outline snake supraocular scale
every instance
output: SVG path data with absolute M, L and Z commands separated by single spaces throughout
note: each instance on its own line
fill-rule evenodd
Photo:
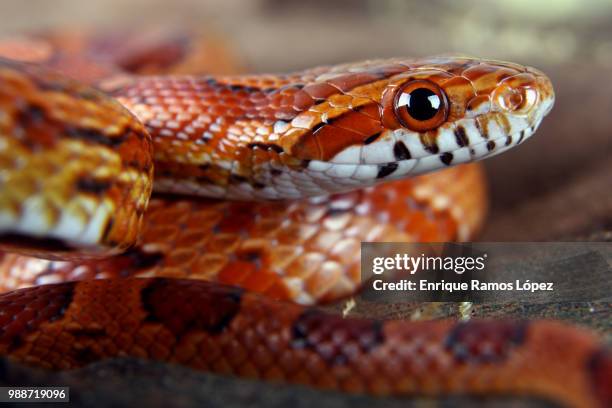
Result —
M 575 405 L 610 404 L 611 357 L 590 333 L 553 322 L 477 321 L 468 323 L 379 321 L 340 318 L 279 300 L 313 305 L 354 294 L 360 283 L 358 254 L 360 241 L 445 241 L 470 239 L 483 221 L 486 204 L 482 168 L 471 162 L 505 151 L 529 138 L 552 107 L 554 96 L 549 79 L 537 70 L 515 64 L 469 58 L 389 59 L 311 69 L 293 74 L 232 76 L 138 75 L 141 71 L 167 72 L 185 43 L 172 41 L 143 51 L 134 59 L 115 38 L 116 48 L 87 40 L 66 46 L 57 36 L 0 42 L 0 54 L 62 71 L 90 86 L 27 63 L 5 60 L 0 63 L 0 226 L 5 253 L 0 268 L 3 290 L 41 285 L 0 295 L 0 351 L 14 360 L 56 369 L 76 367 L 104 358 L 129 355 L 176 362 L 196 368 L 374 394 L 512 393 L 548 396 Z M 152 188 L 159 193 L 178 193 L 184 196 L 160 194 L 148 202 Z M 242 287 L 237 290 L 203 280 Z

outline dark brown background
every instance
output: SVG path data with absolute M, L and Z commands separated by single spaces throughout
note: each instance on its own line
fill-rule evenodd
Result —
M 94 26 L 109 30 L 119 27 L 191 26 L 210 29 L 227 39 L 251 71 L 281 71 L 328 63 L 389 56 L 419 56 L 443 53 L 460 53 L 510 60 L 535 66 L 550 74 L 557 93 L 556 106 L 535 137 L 517 149 L 487 161 L 492 207 L 487 225 L 479 239 L 492 241 L 519 240 L 612 240 L 612 3 L 606 0 L 482 1 L 431 0 L 426 2 L 394 0 L 244 0 L 88 0 L 48 0 L 10 1 L 0 1 L 0 35 L 35 29 L 71 26 Z M 75 400 L 82 404 L 111 403 L 128 406 L 136 402 L 166 405 L 170 400 L 183 406 L 199 405 L 220 406 L 251 404 L 258 406 L 368 406 L 372 404 L 398 406 L 404 402 L 351 397 L 290 387 L 279 387 L 239 380 L 230 380 L 154 364 L 121 362 L 101 365 L 65 376 L 39 378 L 9 365 L 0 368 L 6 384 L 16 381 L 73 384 Z M 474 307 L 475 316 L 552 317 L 586 325 L 611 338 L 610 302 L 543 305 L 509 305 L 503 308 L 482 306 Z M 385 317 L 409 317 L 419 310 L 414 305 L 376 306 L 358 302 L 355 314 Z M 434 315 L 456 315 L 455 305 L 442 305 Z M 441 405 L 453 405 L 457 400 L 436 400 Z M 511 405 L 525 401 L 498 400 Z M 410 400 L 411 405 L 423 402 Z

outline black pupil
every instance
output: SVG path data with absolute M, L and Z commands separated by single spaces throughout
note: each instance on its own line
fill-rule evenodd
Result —
M 433 118 L 440 109 L 441 103 L 439 96 L 429 89 L 425 88 L 417 88 L 408 95 L 406 106 L 409 114 L 413 118 L 420 121 L 424 121 Z

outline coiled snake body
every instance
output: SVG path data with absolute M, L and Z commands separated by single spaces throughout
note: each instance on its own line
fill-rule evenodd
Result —
M 470 162 L 504 151 L 528 139 L 551 108 L 554 96 L 550 81 L 538 70 L 514 64 L 467 58 L 390 59 L 319 68 L 283 75 L 223 76 L 136 75 L 142 71 L 171 71 L 165 57 L 184 46 L 169 42 L 131 59 L 120 41 L 104 48 L 89 40 L 66 44 L 52 35 L 0 43 L 0 54 L 14 59 L 0 62 L 0 231 L 5 252 L 0 267 L 4 292 L 0 297 L 0 352 L 14 360 L 53 369 L 68 369 L 118 355 L 163 360 L 212 371 L 375 394 L 511 393 L 540 395 L 578 406 L 610 405 L 611 356 L 590 333 L 551 321 L 406 322 L 341 318 L 306 306 L 349 296 L 360 287 L 358 247 L 361 241 L 442 241 L 471 239 L 483 220 L 486 203 L 481 167 Z M 84 82 L 77 82 L 48 70 L 50 66 Z M 152 188 L 159 194 L 148 201 Z M 408 177 L 439 169 L 436 173 Z

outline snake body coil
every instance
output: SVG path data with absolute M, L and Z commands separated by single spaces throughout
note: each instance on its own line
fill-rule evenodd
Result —
M 0 352 L 17 361 L 57 369 L 77 367 L 104 358 L 127 355 L 168 361 L 208 370 L 375 394 L 504 393 L 535 394 L 582 406 L 610 404 L 611 356 L 589 333 L 554 322 L 478 321 L 467 323 L 386 321 L 344 319 L 283 301 L 308 305 L 327 302 L 355 293 L 360 283 L 358 254 L 360 241 L 442 241 L 471 239 L 483 221 L 486 205 L 482 170 L 473 161 L 502 152 L 528 139 L 551 108 L 555 97 L 549 80 L 540 71 L 514 64 L 467 58 L 392 59 L 325 67 L 284 75 L 219 76 L 137 76 L 138 69 L 166 61 L 144 52 L 144 66 L 116 51 L 96 61 L 84 48 L 65 47 L 52 38 L 35 38 L 20 48 L 13 42 L 0 43 L 0 54 L 60 70 L 94 87 L 27 63 L 3 59 L 0 65 L 0 231 L 5 251 L 0 268 L 5 294 L 0 295 Z M 148 201 L 152 189 L 161 194 Z M 407 177 L 439 169 L 436 173 Z

